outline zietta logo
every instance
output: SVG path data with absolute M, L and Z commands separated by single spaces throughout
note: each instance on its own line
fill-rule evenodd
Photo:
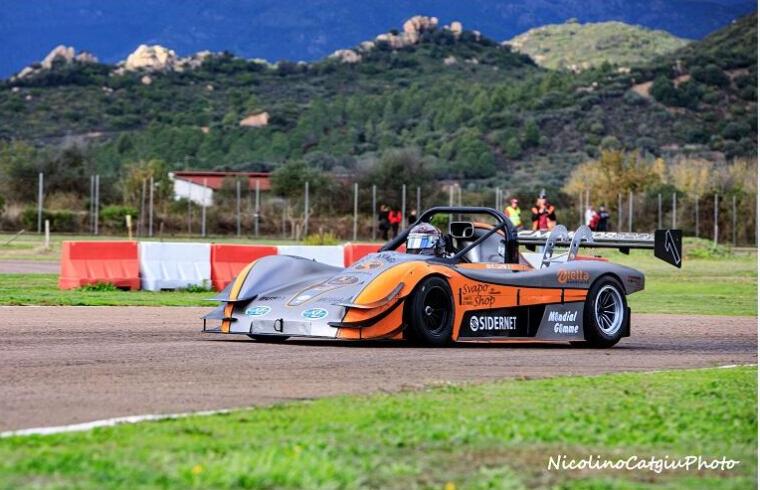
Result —
M 579 270 L 561 270 L 557 272 L 557 280 L 559 284 L 574 283 L 587 283 L 590 279 L 590 274 L 587 272 Z

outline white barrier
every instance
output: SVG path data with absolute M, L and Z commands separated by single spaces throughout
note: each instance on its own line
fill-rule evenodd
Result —
M 342 245 L 332 246 L 309 246 L 289 245 L 277 246 L 279 255 L 293 255 L 315 260 L 322 263 L 338 267 L 344 267 L 344 254 Z
M 139 242 L 139 254 L 141 285 L 143 290 L 156 291 L 164 289 L 180 289 L 195 285 L 210 287 L 211 272 L 210 261 L 210 243 L 177 243 L 155 242 Z

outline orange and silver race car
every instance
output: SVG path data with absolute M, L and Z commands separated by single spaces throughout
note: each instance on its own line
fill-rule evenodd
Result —
M 609 347 L 630 334 L 630 313 L 625 296 L 644 289 L 643 273 L 599 258 L 578 255 L 582 247 L 615 248 L 624 252 L 636 248 L 654 249 L 656 256 L 680 268 L 681 262 L 681 231 L 659 229 L 655 234 L 593 233 L 585 226 L 570 234 L 561 224 L 551 232 L 518 232 L 504 213 L 490 208 L 438 207 L 425 211 L 417 221 L 378 251 L 343 269 L 300 257 L 279 255 L 261 258 L 248 265 L 215 299 L 222 303 L 204 318 L 204 332 L 245 335 L 260 341 L 281 341 L 291 337 L 313 337 L 352 340 L 379 339 L 408 340 L 437 347 L 452 342 L 537 341 L 570 342 L 596 347 Z M 407 238 L 411 230 L 422 223 L 447 223 L 447 233 L 441 235 L 445 245 L 439 253 L 431 255 L 409 253 Z M 567 247 L 565 254 L 553 253 L 557 247 Z M 396 250 L 407 244 L 406 253 Z

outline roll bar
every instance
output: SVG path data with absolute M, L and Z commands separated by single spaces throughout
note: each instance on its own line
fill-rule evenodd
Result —
M 486 207 L 460 207 L 440 206 L 431 208 L 422 213 L 419 218 L 381 248 L 380 251 L 391 251 L 396 249 L 405 242 L 410 230 L 415 226 L 421 223 L 429 223 L 433 216 L 440 214 L 475 214 L 488 215 L 496 219 L 497 223 L 486 233 L 458 252 L 452 257 L 444 260 L 452 263 L 456 263 L 471 250 L 500 230 L 504 231 L 505 251 L 504 258 L 506 263 L 519 263 L 517 236 L 517 230 L 505 214 L 498 210 Z

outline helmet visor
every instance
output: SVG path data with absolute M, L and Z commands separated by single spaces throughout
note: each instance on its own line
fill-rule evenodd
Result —
M 431 249 L 435 247 L 437 241 L 437 237 L 427 234 L 410 234 L 407 238 L 406 247 L 408 250 L 427 249 Z

